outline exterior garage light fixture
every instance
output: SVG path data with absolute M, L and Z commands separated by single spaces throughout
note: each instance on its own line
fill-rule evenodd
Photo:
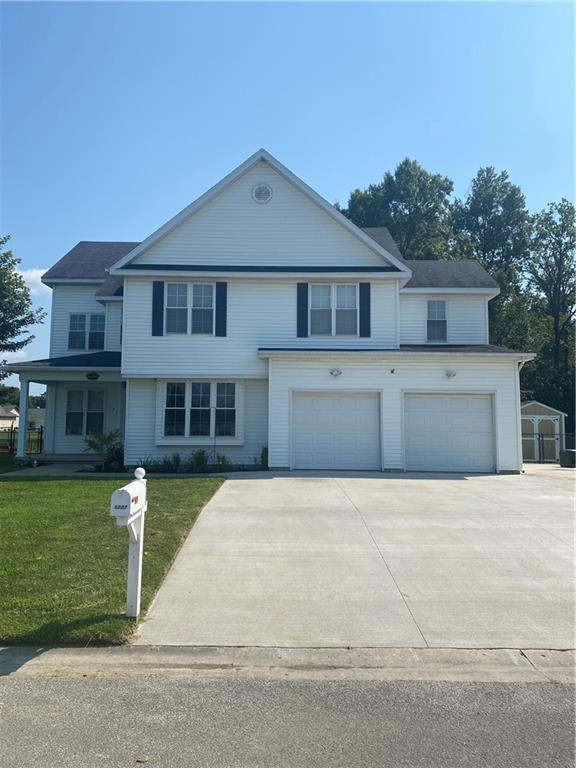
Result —
M 452 370 L 447 370 L 446 369 L 445 374 L 447 378 L 452 378 L 456 376 L 456 371 Z
M 330 375 L 334 377 L 337 377 L 341 375 L 342 374 L 342 370 L 340 369 L 331 369 L 330 371 Z

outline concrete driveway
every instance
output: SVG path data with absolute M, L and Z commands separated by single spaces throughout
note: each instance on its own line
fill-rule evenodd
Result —
M 555 467 L 528 467 L 525 475 L 479 476 L 451 475 L 298 475 L 248 477 L 239 475 L 228 480 L 203 511 L 162 586 L 139 634 L 139 644 L 178 645 L 319 647 L 574 648 L 573 517 L 573 472 Z

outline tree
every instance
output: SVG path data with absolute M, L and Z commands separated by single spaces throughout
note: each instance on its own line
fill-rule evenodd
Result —
M 529 250 L 530 218 L 526 208 L 525 199 L 520 187 L 510 182 L 506 170 L 498 174 L 492 166 L 479 169 L 471 184 L 471 189 L 465 200 L 456 199 L 452 206 L 452 224 L 457 245 L 453 257 L 471 257 L 479 260 L 496 280 L 500 274 L 503 282 L 512 282 L 517 287 L 524 269 Z
M 8 386 L 0 384 L 0 405 L 10 404 L 13 405 L 17 405 L 19 402 L 20 389 L 17 387 Z
M 42 309 L 34 310 L 32 304 L 28 287 L 22 276 L 17 272 L 17 267 L 21 260 L 15 257 L 12 252 L 3 248 L 9 240 L 9 236 L 1 236 L 0 241 L 0 354 L 4 352 L 16 352 L 28 345 L 35 337 L 26 330 L 32 325 L 42 322 L 46 314 Z M 0 379 L 9 374 L 5 370 L 2 374 L 2 368 L 6 361 L 0 359 Z
M 31 408 L 46 408 L 46 394 L 44 393 L 39 395 L 30 395 L 29 400 L 29 404 Z
M 521 189 L 510 181 L 507 171 L 497 173 L 493 167 L 480 168 L 472 181 L 470 191 L 464 200 L 456 199 L 452 206 L 452 258 L 472 258 L 478 260 L 498 283 L 501 290 L 500 295 L 489 304 L 491 342 L 506 346 L 526 349 L 526 336 L 518 331 L 522 326 L 526 331 L 530 327 L 529 314 L 532 310 L 522 291 L 522 278 L 526 270 L 529 254 L 530 218 Z
M 529 283 L 539 297 L 543 299 L 547 313 L 551 316 L 553 324 L 553 359 L 556 367 L 560 366 L 561 347 L 566 334 L 570 332 L 575 313 L 576 269 L 574 260 L 576 249 L 576 212 L 573 204 L 563 198 L 560 203 L 550 203 L 545 210 L 533 216 L 533 232 L 531 244 L 532 257 L 528 269 L 528 277 Z
M 359 227 L 387 226 L 405 259 L 433 259 L 446 258 L 447 248 L 450 237 L 450 195 L 453 189 L 453 182 L 447 177 L 428 172 L 418 162 L 405 158 L 392 173 L 386 172 L 381 183 L 371 185 L 365 190 L 357 189 L 351 193 L 347 208 L 341 211 Z

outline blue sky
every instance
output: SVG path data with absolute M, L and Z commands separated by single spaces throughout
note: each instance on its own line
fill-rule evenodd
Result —
M 4 3 L 2 7 L 2 232 L 8 233 L 35 292 L 34 302 L 49 307 L 49 292 L 41 294 L 37 276 L 81 239 L 141 240 L 262 145 L 330 201 L 345 202 L 351 190 L 377 180 L 406 156 L 454 179 L 456 195 L 463 196 L 476 169 L 487 164 L 507 170 L 524 191 L 531 211 L 574 193 L 573 6 L 566 3 L 291 3 Z M 31 359 L 48 354 L 48 322 L 25 353 Z

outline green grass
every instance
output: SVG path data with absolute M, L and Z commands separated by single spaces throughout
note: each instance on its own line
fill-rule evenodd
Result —
M 15 463 L 13 454 L 2 452 L 0 452 L 0 474 L 12 471 L 17 471 L 18 467 Z
M 121 485 L 121 481 L 106 479 L 50 479 L 6 478 L 0 480 L 0 643 L 119 643 L 129 638 L 135 627 L 135 621 L 124 617 L 127 569 L 128 535 L 126 528 L 118 528 L 108 512 L 111 492 Z M 223 482 L 220 477 L 178 479 L 152 479 L 148 484 L 149 507 L 145 523 L 142 607 L 144 613 L 199 512 Z

